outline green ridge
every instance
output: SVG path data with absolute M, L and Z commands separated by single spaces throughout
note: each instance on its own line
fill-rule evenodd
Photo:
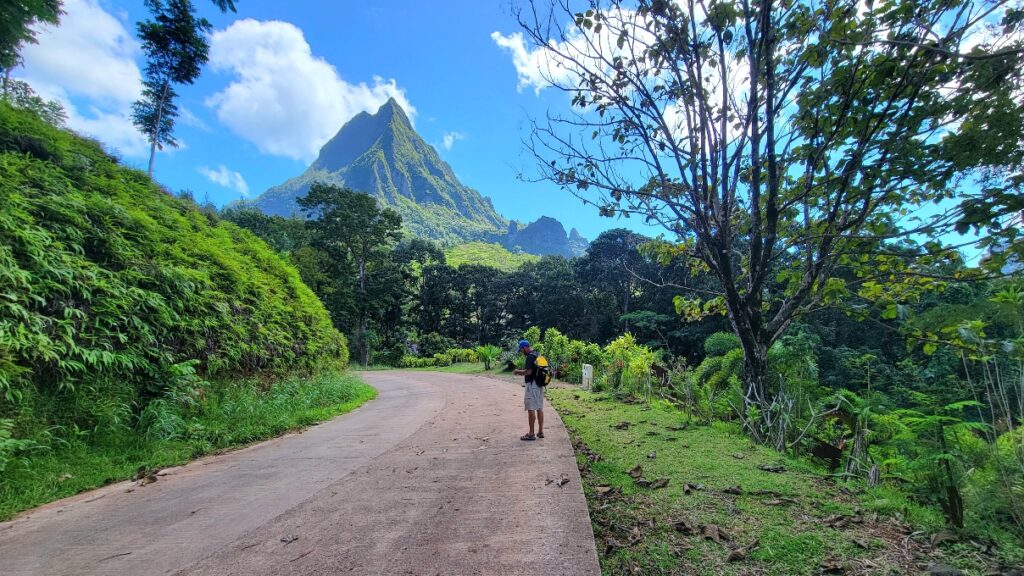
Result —
M 473 264 L 486 266 L 508 272 L 516 270 L 525 264 L 539 261 L 541 257 L 531 254 L 511 252 L 499 244 L 480 242 L 471 242 L 454 246 L 445 251 L 446 262 L 450 265 L 456 267 L 466 264 Z

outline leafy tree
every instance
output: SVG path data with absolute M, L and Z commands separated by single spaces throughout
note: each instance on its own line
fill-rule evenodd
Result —
M 919 237 L 936 238 L 951 230 L 961 213 L 955 199 L 994 195 L 1020 189 L 1022 182 L 1014 177 L 1023 130 L 1020 15 L 1011 2 L 897 0 L 867 5 L 851 1 L 815 0 L 798 4 L 739 0 L 707 4 L 694 0 L 594 1 L 584 13 L 559 0 L 547 12 L 535 3 L 520 15 L 525 32 L 547 66 L 541 69 L 548 82 L 572 95 L 573 113 L 536 123 L 529 144 L 543 176 L 564 186 L 608 215 L 639 215 L 671 234 L 678 244 L 664 247 L 663 255 L 691 257 L 693 270 L 711 272 L 720 284 L 717 294 L 683 303 L 682 309 L 726 312 L 744 351 L 744 401 L 750 413 L 762 416 L 746 420 L 752 436 L 764 440 L 773 393 L 768 382 L 768 350 L 797 317 L 857 292 L 879 301 L 928 286 L 927 273 L 913 267 L 958 259 L 953 247 Z M 835 275 L 840 265 L 856 270 L 854 283 Z M 988 40 L 984 29 L 1001 23 L 1004 33 Z
M 641 284 L 640 279 L 647 275 L 647 263 L 637 248 L 651 239 L 627 230 L 619 228 L 603 232 L 589 246 L 585 255 L 576 262 L 576 272 L 587 285 L 614 294 L 617 300 L 616 333 L 628 332 L 630 328 L 632 305 Z
M 148 139 L 151 145 L 148 173 L 152 178 L 156 151 L 167 145 L 176 147 L 177 143 L 173 136 L 174 123 L 179 111 L 174 101 L 177 96 L 174 84 L 193 84 L 200 74 L 202 66 L 208 61 L 209 44 L 205 36 L 212 26 L 205 18 L 197 18 L 191 0 L 146 0 L 145 4 L 154 18 L 137 24 L 138 34 L 148 59 L 146 67 L 142 98 L 133 104 L 133 123 Z
M 310 244 L 311 237 L 305 221 L 300 219 L 268 215 L 257 209 L 245 207 L 246 208 L 228 208 L 221 212 L 221 217 L 250 230 L 279 252 L 289 253 Z
M 367 337 L 367 321 L 376 313 L 381 312 L 380 301 L 377 297 L 382 289 L 394 285 L 381 282 L 381 275 L 372 274 L 384 267 L 389 253 L 401 237 L 401 218 L 394 210 L 379 207 L 375 199 L 368 195 L 332 185 L 314 183 L 306 196 L 297 200 L 299 205 L 308 215 L 317 217 L 307 224 L 314 234 L 313 245 L 325 251 L 334 261 L 351 263 L 356 275 L 355 313 L 358 320 L 355 342 L 360 352 L 361 363 L 367 364 L 370 352 Z
M 58 24 L 60 16 L 63 15 L 61 0 L 0 0 L 0 68 L 4 72 L 3 91 L 5 98 L 10 88 L 10 72 L 19 62 L 19 51 L 25 43 L 36 43 L 34 28 L 37 23 Z
M 15 107 L 31 111 L 47 122 L 58 127 L 63 126 L 67 119 L 67 114 L 61 103 L 55 100 L 45 100 L 36 94 L 28 83 L 17 79 L 5 79 L 3 93 L 1 99 Z

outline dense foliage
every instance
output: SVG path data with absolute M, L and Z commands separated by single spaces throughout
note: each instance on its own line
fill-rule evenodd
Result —
M 34 446 L 83 441 L 121 430 L 146 428 L 156 403 L 190 406 L 210 393 L 208 381 L 220 382 L 258 374 L 265 378 L 296 371 L 310 372 L 347 362 L 346 339 L 333 328 L 326 310 L 292 267 L 253 234 L 158 189 L 143 173 L 120 166 L 95 144 L 41 122 L 35 115 L 0 104 L 0 431 L 0 461 Z
M 1012 221 L 1021 207 L 1024 159 L 1024 17 L 1015 0 L 894 0 L 870 4 L 845 0 L 809 0 L 797 3 L 762 1 L 642 0 L 538 1 L 517 10 L 538 72 L 527 80 L 539 90 L 551 86 L 571 96 L 571 110 L 537 119 L 526 147 L 536 156 L 539 177 L 557 183 L 609 215 L 637 215 L 666 233 L 665 255 L 685 254 L 694 271 L 706 271 L 717 280 L 714 290 L 684 293 L 693 305 L 723 308 L 744 352 L 744 425 L 753 438 L 766 443 L 781 443 L 770 416 L 780 401 L 769 382 L 769 350 L 807 313 L 856 294 L 899 299 L 930 285 L 936 273 L 931 267 L 961 258 L 949 234 L 968 223 L 990 229 L 991 271 L 1024 252 Z

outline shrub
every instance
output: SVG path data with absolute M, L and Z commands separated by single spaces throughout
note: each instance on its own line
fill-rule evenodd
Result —
M 501 353 L 501 349 L 499 347 L 492 345 L 484 345 L 476 348 L 475 350 L 478 356 L 484 363 L 485 370 L 490 370 L 492 362 L 498 358 Z
M 453 359 L 451 355 L 444 353 L 433 354 L 434 365 L 442 367 L 449 366 L 453 364 Z
M 650 396 L 651 378 L 650 369 L 657 359 L 657 354 L 645 346 L 637 344 L 636 340 L 632 335 L 627 333 L 613 341 L 605 348 L 604 355 L 607 383 L 615 390 L 621 391 L 636 395 Z
M 468 348 L 452 348 L 445 351 L 445 354 L 451 357 L 453 363 L 474 363 L 479 361 L 479 360 L 476 350 Z
M 704 349 L 707 355 L 712 356 L 723 356 L 730 351 L 742 348 L 739 338 L 731 332 L 717 332 L 710 335 L 704 342 Z
M 422 358 L 413 356 L 404 356 L 400 363 L 400 367 L 407 368 L 420 368 L 437 366 L 438 362 L 437 358 L 433 357 Z

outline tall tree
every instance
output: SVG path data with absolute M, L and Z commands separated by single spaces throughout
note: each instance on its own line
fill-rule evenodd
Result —
M 958 219 L 958 204 L 977 190 L 1019 191 L 1022 183 L 1006 165 L 1020 162 L 1024 113 L 1021 65 L 1021 11 L 1009 0 L 893 0 L 866 4 L 852 0 L 809 0 L 797 3 L 768 0 L 593 1 L 578 12 L 570 0 L 534 1 L 519 17 L 547 83 L 572 95 L 573 113 L 536 122 L 528 144 L 537 157 L 542 177 L 556 181 L 608 215 L 637 214 L 665 229 L 678 243 L 667 253 L 690 255 L 697 270 L 710 270 L 722 286 L 712 303 L 692 301 L 695 307 L 724 309 L 742 344 L 748 429 L 762 440 L 774 397 L 767 380 L 767 351 L 797 317 L 822 304 L 859 290 L 868 297 L 884 297 L 886 285 L 899 288 L 898 278 L 913 278 L 913 286 L 925 277 L 911 266 L 957 258 L 952 248 L 937 242 Z M 833 276 L 837 265 L 857 268 L 855 283 Z M 916 245 L 922 238 L 930 239 L 913 250 L 891 255 L 890 245 Z
M 401 237 L 401 219 L 397 212 L 389 208 L 380 208 L 374 197 L 347 189 L 321 183 L 314 183 L 306 196 L 297 200 L 301 209 L 314 219 L 308 223 L 314 234 L 314 244 L 329 254 L 332 258 L 351 262 L 356 272 L 357 297 L 356 302 L 357 325 L 354 342 L 359 351 L 361 364 L 366 364 L 369 359 L 369 344 L 367 340 L 367 323 L 371 315 L 378 307 L 368 286 L 367 276 L 370 269 L 388 259 L 390 251 Z
M 34 26 L 38 23 L 57 24 L 62 13 L 62 0 L 0 0 L 0 67 L 3 73 L 3 95 L 7 97 L 10 81 L 10 74 L 13 68 L 19 64 L 19 53 L 24 43 L 36 43 Z
M 133 123 L 147 138 L 151 145 L 148 173 L 152 178 L 156 151 L 168 146 L 177 147 L 177 141 L 173 138 L 174 123 L 179 111 L 174 101 L 177 95 L 173 85 L 194 83 L 208 59 L 209 45 L 205 35 L 211 28 L 211 24 L 204 18 L 196 17 L 195 10 L 190 0 L 146 0 L 145 4 L 153 15 L 153 19 L 138 23 L 138 34 L 148 59 L 146 67 L 142 98 L 133 104 Z
M 616 322 L 620 322 L 619 333 L 630 331 L 629 313 L 633 311 L 632 302 L 641 284 L 640 279 L 646 276 L 647 263 L 637 248 L 650 239 L 622 228 L 604 231 L 589 246 L 585 255 L 575 262 L 576 273 L 585 283 L 616 295 L 618 306 L 614 312 L 616 316 Z

